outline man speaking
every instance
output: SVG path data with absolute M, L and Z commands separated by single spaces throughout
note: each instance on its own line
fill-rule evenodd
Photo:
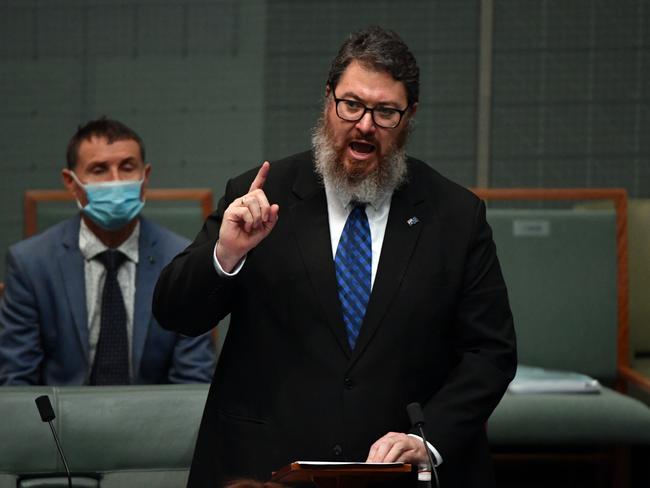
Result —
M 230 327 L 208 397 L 189 479 L 190 487 L 214 487 L 233 477 L 269 478 L 272 471 L 294 460 L 316 460 L 426 463 L 427 453 L 420 439 L 411 435 L 406 406 L 413 401 L 423 404 L 427 439 L 435 457 L 442 486 L 493 486 L 485 423 L 514 375 L 516 364 L 515 337 L 507 293 L 482 202 L 469 191 L 448 180 L 422 162 L 406 155 L 405 148 L 419 96 L 419 68 L 409 49 L 394 32 L 372 27 L 351 35 L 333 61 L 325 86 L 323 112 L 313 132 L 312 150 L 264 165 L 229 181 L 217 211 L 208 218 L 198 238 L 161 273 L 154 297 L 154 313 L 161 325 L 189 335 L 203 334 L 230 313 Z

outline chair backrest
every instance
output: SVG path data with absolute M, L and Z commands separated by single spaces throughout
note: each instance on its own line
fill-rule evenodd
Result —
M 650 300 L 648 296 L 650 288 L 650 199 L 635 199 L 629 201 L 628 211 L 629 227 L 629 257 L 630 279 L 630 335 L 632 351 L 638 355 L 646 357 L 650 356 Z
M 488 221 L 492 227 L 500 261 L 507 284 L 518 337 L 518 355 L 521 363 L 549 368 L 576 371 L 612 381 L 617 376 L 617 322 L 615 215 L 613 210 L 573 210 L 495 209 L 488 212 Z
M 204 220 L 213 211 L 213 195 L 211 189 L 201 188 L 192 188 L 176 189 L 169 188 L 165 189 L 147 189 L 146 195 L 147 203 L 143 211 L 143 215 L 189 239 L 193 239 L 201 227 Z M 66 190 L 27 190 L 24 196 L 24 236 L 29 237 L 74 214 L 77 210 L 77 206 L 73 196 Z
M 552 368 L 579 371 L 609 382 L 616 381 L 624 368 L 629 367 L 627 264 L 627 197 L 624 190 L 616 189 L 593 190 L 585 189 L 552 190 L 548 189 L 475 189 L 478 195 L 487 200 L 516 200 L 534 202 L 529 205 L 518 203 L 513 209 L 489 208 L 488 214 L 508 288 L 514 315 L 521 363 Z M 591 209 L 573 208 L 573 201 L 611 201 L 610 209 Z M 568 209 L 539 209 L 539 200 L 569 200 Z

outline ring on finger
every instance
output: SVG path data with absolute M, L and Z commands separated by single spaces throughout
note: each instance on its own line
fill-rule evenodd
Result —
M 242 197 L 241 200 L 241 204 L 242 206 L 246 206 L 245 201 L 245 197 Z

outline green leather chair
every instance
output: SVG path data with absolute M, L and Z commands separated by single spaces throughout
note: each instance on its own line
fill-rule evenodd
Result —
M 488 436 L 497 458 L 511 462 L 523 453 L 585 461 L 627 459 L 616 454 L 635 446 L 650 446 L 650 410 L 644 403 L 612 389 L 620 378 L 617 363 L 618 350 L 616 220 L 614 210 L 596 209 L 495 209 L 488 210 L 488 220 L 493 229 L 498 254 L 508 288 L 517 336 L 519 360 L 520 364 L 583 373 L 599 380 L 605 385 L 599 394 L 506 394 L 488 421 Z M 622 471 L 627 461 L 621 461 Z

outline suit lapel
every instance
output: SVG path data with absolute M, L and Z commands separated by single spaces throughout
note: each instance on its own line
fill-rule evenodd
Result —
M 311 161 L 301 165 L 298 177 L 294 183 L 293 192 L 299 199 L 290 209 L 293 229 L 301 252 L 301 256 L 305 266 L 315 294 L 319 300 L 328 325 L 344 353 L 349 357 L 351 353 L 341 315 L 336 282 L 334 266 L 331 250 L 331 241 L 329 229 L 327 202 L 324 189 L 313 173 Z
M 432 213 L 426 202 L 426 193 L 416 180 L 408 183 L 393 194 L 376 278 L 364 320 L 355 349 L 351 352 L 343 323 L 338 296 L 329 230 L 327 203 L 324 189 L 313 173 L 311 164 L 304 164 L 292 190 L 299 199 L 290 209 L 293 227 L 310 280 L 327 319 L 327 323 L 344 353 L 354 362 L 363 352 L 377 331 L 393 300 L 400 287 L 426 220 Z
M 140 225 L 138 261 L 136 268 L 136 285 L 134 310 L 132 352 L 133 376 L 138 378 L 143 351 L 152 318 L 150 305 L 152 301 L 154 288 L 162 261 L 162 257 L 155 246 L 157 241 L 146 219 L 140 218 Z
M 424 195 L 418 189 L 417 185 L 407 184 L 393 195 L 378 267 L 377 274 L 366 313 L 353 355 L 353 361 L 361 355 L 377 331 L 395 296 L 400 287 L 425 222 L 424 201 Z
M 68 221 L 62 229 L 61 244 L 60 252 L 57 258 L 61 278 L 74 325 L 80 349 L 87 363 L 89 361 L 89 335 L 85 283 L 84 260 L 79 249 L 78 241 L 79 237 L 80 217 L 78 216 Z

